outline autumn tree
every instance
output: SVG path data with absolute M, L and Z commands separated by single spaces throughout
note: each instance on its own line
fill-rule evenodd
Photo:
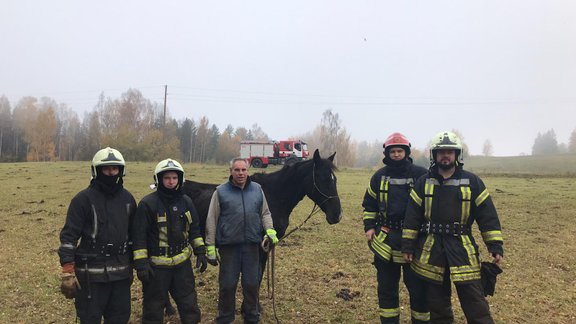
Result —
M 243 127 L 237 127 L 233 135 L 237 137 L 240 141 L 245 140 L 253 140 L 254 138 L 252 133 L 247 128 Z M 231 125 L 228 126 L 231 127 Z
M 429 148 L 425 148 L 424 150 L 420 150 L 416 148 L 412 147 L 410 156 L 412 159 L 414 164 L 427 168 L 430 166 L 430 163 Z
M 450 130 L 457 135 L 460 139 L 462 146 L 463 154 L 463 158 L 466 158 L 470 156 L 470 151 L 468 146 L 463 135 L 460 131 L 456 129 L 455 129 Z
M 142 148 L 140 144 L 145 133 L 149 134 L 152 128 L 154 117 L 150 112 L 151 108 L 151 103 L 145 100 L 138 90 L 129 89 L 126 93 L 122 94 L 120 99 L 112 100 L 108 100 L 100 111 L 101 131 L 102 129 L 101 144 L 104 146 L 111 146 L 116 148 L 122 152 L 125 158 L 132 159 L 137 159 L 141 153 Z M 157 134 L 150 134 L 153 138 Z
M 209 139 L 209 120 L 204 116 L 200 119 L 197 134 L 197 144 L 195 145 L 193 154 L 195 159 L 193 160 L 201 163 L 205 161 L 206 155 L 206 147 L 208 143 Z
M 120 99 L 106 101 L 100 112 L 100 117 L 102 133 L 101 142 L 103 146 L 113 146 L 119 149 L 128 159 L 145 160 L 156 160 L 170 153 L 175 155 L 179 147 L 179 141 L 176 135 L 177 124 L 167 116 L 165 123 L 159 105 L 151 102 L 143 97 L 140 91 L 130 88 L 126 93 L 122 94 Z
M 75 159 L 76 152 L 80 151 L 83 142 L 83 135 L 81 127 L 81 123 L 76 112 L 64 104 L 58 104 L 54 101 L 47 98 L 41 103 L 41 107 L 53 106 L 55 109 L 57 124 L 56 136 L 55 141 L 56 153 L 58 160 L 71 160 Z
M 29 149 L 29 140 L 28 136 L 32 133 L 32 128 L 36 121 L 38 112 L 37 101 L 36 97 L 31 97 L 27 96 L 20 99 L 16 105 L 13 112 L 13 116 L 15 131 L 14 142 L 16 158 L 25 160 L 27 157 Z
M 240 142 L 240 137 L 234 135 L 235 132 L 233 127 L 229 124 L 219 137 L 218 142 L 217 148 L 214 155 L 214 158 L 217 163 L 225 163 L 229 161 L 233 158 L 238 155 L 239 144 Z
M 268 141 L 269 139 L 269 137 L 257 123 L 256 123 L 251 126 L 250 132 L 252 136 L 252 139 L 258 141 Z
M 491 142 L 488 138 L 484 143 L 483 145 L 483 149 L 482 151 L 484 156 L 488 157 L 493 155 L 493 147 Z
M 353 166 L 356 159 L 356 147 L 351 140 L 351 136 L 347 132 L 345 128 L 341 126 L 341 121 L 338 114 L 334 114 L 330 108 L 323 113 L 321 124 L 319 127 L 320 133 L 319 147 L 324 154 L 331 154 L 335 152 L 339 152 L 336 157 L 337 165 L 346 166 Z
M 29 150 L 27 156 L 27 161 L 52 161 L 56 160 L 56 148 L 55 142 L 57 134 L 57 120 L 54 108 L 50 106 L 39 111 L 35 121 L 33 123 L 30 128 L 27 128 L 26 137 L 29 144 Z
M 357 167 L 382 167 L 383 151 L 382 142 L 377 140 L 371 143 L 365 141 L 359 142 L 357 145 L 358 152 L 362 152 L 358 156 L 355 165 Z

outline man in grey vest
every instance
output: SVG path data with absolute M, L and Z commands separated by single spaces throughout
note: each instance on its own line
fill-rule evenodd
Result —
M 242 304 L 241 311 L 245 323 L 256 323 L 260 322 L 259 303 L 259 286 L 260 269 L 259 250 L 263 237 L 273 244 L 278 242 L 272 219 L 265 196 L 259 184 L 251 181 L 248 175 L 248 162 L 241 158 L 236 158 L 231 161 L 229 181 L 218 186 L 212 197 L 206 222 L 206 241 L 208 262 L 213 265 L 221 264 L 219 274 L 219 295 L 217 323 L 233 323 L 235 315 L 235 297 L 238 280 L 242 273 L 242 288 L 244 299 Z

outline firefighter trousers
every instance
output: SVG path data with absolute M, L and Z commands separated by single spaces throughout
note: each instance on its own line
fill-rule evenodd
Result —
M 380 318 L 382 324 L 393 324 L 399 323 L 400 316 L 399 297 L 399 284 L 401 276 L 401 272 L 403 272 L 403 280 L 408 290 L 410 302 L 412 323 L 428 323 L 429 315 L 427 303 L 427 283 L 415 275 L 411 269 L 409 264 L 402 264 L 390 262 L 386 262 L 375 256 L 374 263 L 377 270 L 379 310 Z
M 75 299 L 75 306 L 77 315 L 82 324 L 100 324 L 103 317 L 106 324 L 127 324 L 131 313 L 131 293 L 130 291 L 131 279 L 126 279 L 109 282 L 92 282 L 88 283 L 80 277 L 80 283 L 82 288 Z
M 180 317 L 180 321 L 184 324 L 199 323 L 201 319 L 201 313 L 198 305 L 197 294 L 195 288 L 195 280 L 192 268 L 191 262 L 188 258 L 183 264 L 173 268 L 162 268 L 154 267 L 154 276 L 147 282 L 143 284 L 143 307 L 142 324 L 160 324 L 164 323 L 164 310 L 168 297 L 169 291 L 176 304 Z
M 241 312 L 244 319 L 244 323 L 258 323 L 260 319 L 259 303 L 260 273 L 259 250 L 261 245 L 257 244 L 239 244 L 237 245 L 228 245 L 219 247 L 219 253 L 221 261 L 219 269 L 219 295 L 217 324 L 228 324 L 234 322 L 235 314 L 236 288 L 241 274 L 241 281 L 243 297 Z
M 484 296 L 480 280 L 476 280 L 468 283 L 463 283 L 455 284 L 461 307 L 469 324 L 493 324 L 494 322 L 491 316 L 488 303 Z M 428 287 L 428 296 L 430 311 L 430 323 L 441 324 L 454 322 L 454 317 L 451 302 L 451 283 L 448 269 L 445 270 L 443 284 L 430 283 Z

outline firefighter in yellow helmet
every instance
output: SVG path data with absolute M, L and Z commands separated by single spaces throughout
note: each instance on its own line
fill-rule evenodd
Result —
M 62 268 L 62 280 L 61 291 L 68 298 L 75 298 L 76 313 L 81 323 L 100 323 L 103 316 L 105 323 L 127 323 L 131 313 L 131 301 L 130 286 L 132 281 L 131 254 L 129 242 L 130 226 L 136 210 L 136 203 L 132 195 L 123 186 L 123 177 L 125 173 L 125 160 L 118 150 L 108 147 L 97 152 L 93 157 L 91 166 L 92 178 L 89 187 L 81 191 L 70 201 L 65 224 L 60 234 L 60 247 L 58 251 Z
M 154 173 L 154 179 L 157 190 L 147 195 L 140 201 L 132 229 L 134 258 L 134 264 L 143 287 L 143 302 L 142 323 L 163 323 L 164 311 L 169 292 L 176 302 L 180 317 L 181 323 L 198 323 L 201 319 L 201 313 L 198 304 L 195 286 L 195 280 L 190 259 L 196 255 L 196 268 L 203 273 L 207 268 L 206 249 L 201 235 L 199 217 L 191 198 L 185 195 L 182 190 L 184 182 L 184 170 L 178 161 L 171 159 L 165 159 L 157 164 Z
M 401 234 L 405 211 L 411 189 L 418 178 L 428 171 L 424 168 L 414 165 L 410 157 L 411 147 L 409 140 L 402 133 L 392 133 L 384 143 L 384 167 L 375 172 L 371 179 L 363 200 L 364 211 L 363 216 L 364 229 L 369 246 L 374 254 L 374 265 L 377 271 L 379 311 L 381 323 L 399 323 L 400 317 L 399 294 L 399 284 L 402 271 L 403 279 L 410 296 L 411 315 L 412 323 L 427 323 L 429 316 L 426 300 L 426 283 L 416 276 L 402 257 L 401 250 Z
M 477 222 L 483 240 L 496 265 L 501 265 L 503 254 L 503 241 L 500 223 L 494 204 L 482 180 L 471 172 L 463 170 L 463 150 L 461 141 L 454 132 L 444 131 L 433 137 L 430 144 L 430 155 L 431 165 L 428 174 L 420 178 L 411 192 L 405 218 L 402 240 L 402 251 L 405 259 L 417 275 L 429 281 L 428 290 L 431 323 L 452 323 L 454 319 L 451 304 L 451 281 L 455 284 L 462 309 L 469 323 L 494 323 L 481 284 L 481 270 L 478 247 L 471 232 L 472 223 Z

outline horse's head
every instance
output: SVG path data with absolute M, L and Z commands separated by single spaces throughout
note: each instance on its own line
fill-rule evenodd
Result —
M 314 153 L 312 161 L 306 163 L 311 163 L 312 171 L 309 177 L 311 176 L 311 181 L 306 187 L 306 195 L 317 204 L 326 215 L 326 219 L 329 224 L 335 224 L 339 222 L 342 216 L 342 210 L 340 200 L 337 189 L 337 179 L 334 171 L 336 168 L 333 162 L 334 157 L 336 153 L 332 154 L 329 158 L 325 159 L 321 158 L 318 150 L 316 149 Z

